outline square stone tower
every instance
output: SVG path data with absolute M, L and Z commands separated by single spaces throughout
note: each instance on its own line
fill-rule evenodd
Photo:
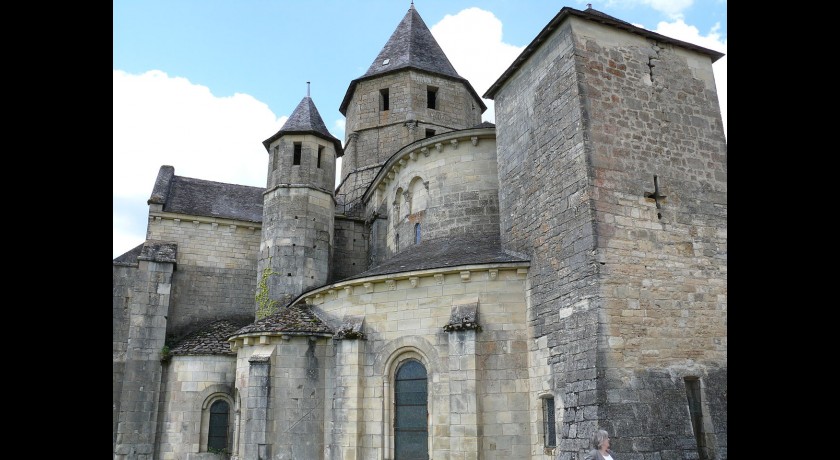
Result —
M 550 387 L 563 406 L 558 458 L 565 459 L 586 447 L 586 437 L 599 425 L 620 436 L 612 448 L 619 451 L 655 451 L 680 458 L 695 446 L 701 458 L 726 458 L 727 282 L 727 218 L 726 145 L 711 64 L 722 54 L 641 29 L 596 11 L 563 8 L 484 95 L 495 100 L 500 190 L 501 233 L 504 247 L 531 257 L 529 277 L 530 326 L 551 367 Z

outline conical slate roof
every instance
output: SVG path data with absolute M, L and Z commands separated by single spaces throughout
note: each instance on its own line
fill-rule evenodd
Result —
M 385 45 L 364 75 L 352 81 L 339 109 L 342 114 L 346 116 L 346 110 L 358 82 L 392 72 L 409 68 L 429 72 L 454 79 L 463 82 L 467 88 L 481 106 L 482 112 L 486 110 L 486 106 L 468 81 L 458 74 L 412 3 L 409 9 Z
M 335 332 L 326 324 L 306 305 L 295 304 L 290 306 L 284 307 L 277 312 L 271 315 L 261 319 L 236 331 L 231 337 L 252 333 L 279 333 L 287 335 L 310 335 L 331 336 Z
M 460 77 L 437 42 L 432 35 L 429 29 L 412 4 L 408 11 L 391 36 L 388 41 L 362 78 L 402 68 L 409 67 L 458 78 Z
M 268 150 L 271 143 L 281 136 L 289 133 L 300 134 L 314 134 L 332 142 L 335 146 L 336 152 L 339 157 L 343 155 L 343 151 L 341 145 L 341 141 L 330 134 L 313 101 L 309 96 L 305 96 L 301 101 L 279 131 L 263 142 L 264 147 Z

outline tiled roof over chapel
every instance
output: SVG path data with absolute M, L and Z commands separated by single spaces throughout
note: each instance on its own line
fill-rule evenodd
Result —
M 255 333 L 281 333 L 287 335 L 311 335 L 332 336 L 335 332 L 306 306 L 298 304 L 286 307 L 282 307 L 278 312 L 261 319 L 236 331 L 234 336 Z
M 243 325 L 242 323 L 237 323 L 227 320 L 220 320 L 211 323 L 192 333 L 181 340 L 172 348 L 171 353 L 174 355 L 234 355 L 227 340 L 233 333 Z

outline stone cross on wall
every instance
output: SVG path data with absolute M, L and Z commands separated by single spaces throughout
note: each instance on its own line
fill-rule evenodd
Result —
M 661 208 L 660 200 L 662 200 L 667 197 L 661 194 L 658 183 L 658 177 L 654 174 L 654 192 L 645 192 L 644 194 L 645 198 L 651 198 L 654 200 L 657 210 L 660 210 Z M 660 220 L 662 216 L 660 212 L 657 212 L 657 216 Z

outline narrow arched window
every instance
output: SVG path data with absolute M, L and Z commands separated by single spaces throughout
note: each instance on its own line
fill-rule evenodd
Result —
M 543 398 L 542 397 L 543 407 L 543 423 L 544 447 L 549 448 L 556 447 L 556 435 L 555 412 L 555 402 L 553 396 L 548 396 Z
M 421 224 L 416 222 L 415 227 L 415 244 L 419 244 L 421 240 Z
M 418 361 L 411 359 L 404 362 L 396 372 L 395 385 L 395 417 L 394 421 L 395 453 L 395 460 L 428 460 L 428 418 L 427 395 L 427 373 L 425 367 Z
M 223 400 L 218 400 L 211 404 L 208 433 L 208 450 L 215 449 L 219 450 L 227 448 L 228 423 L 229 417 L 229 404 Z

